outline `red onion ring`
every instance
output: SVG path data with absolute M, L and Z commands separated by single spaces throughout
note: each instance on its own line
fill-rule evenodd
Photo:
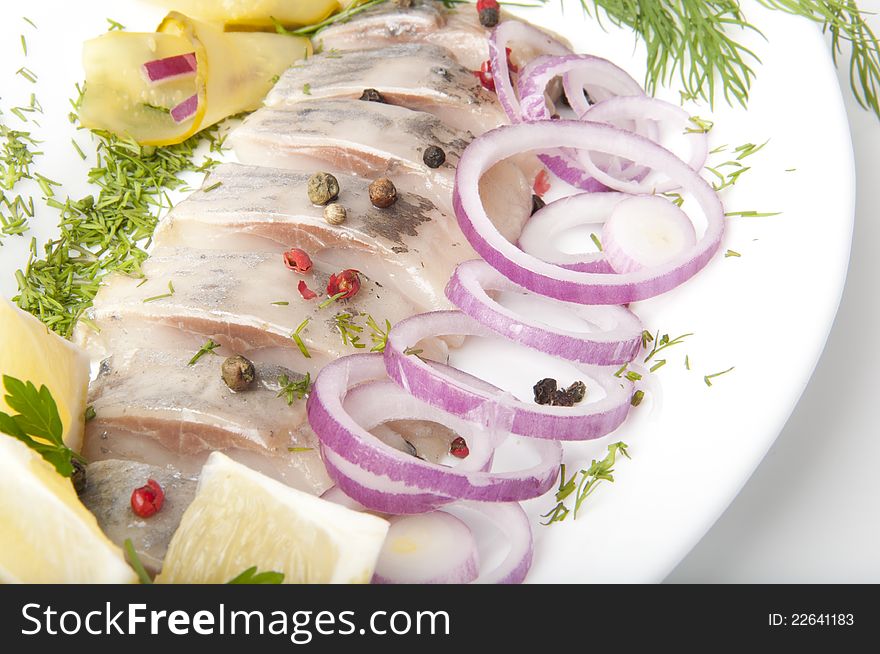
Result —
M 530 523 L 527 515 L 518 503 L 505 503 L 463 502 L 456 506 L 481 513 L 506 536 L 506 540 L 510 545 L 510 549 L 505 557 L 497 567 L 481 574 L 473 583 L 486 584 L 517 584 L 523 582 L 532 564 L 534 548 L 534 542 Z
M 615 273 L 602 252 L 593 252 L 572 254 L 563 252 L 553 245 L 556 238 L 563 233 L 573 228 L 592 223 L 603 223 L 617 204 L 630 195 L 614 192 L 582 193 L 568 196 L 547 204 L 533 215 L 525 225 L 519 237 L 518 244 L 523 251 L 544 261 L 571 270 L 586 272 Z
M 582 403 L 573 407 L 544 406 L 521 401 L 509 394 L 501 395 L 487 392 L 482 388 L 454 378 L 435 368 L 416 356 L 405 354 L 406 350 L 425 338 L 438 335 L 453 334 L 485 337 L 496 335 L 490 330 L 459 311 L 437 311 L 414 316 L 397 323 L 389 333 L 384 353 L 387 375 L 415 397 L 463 419 L 490 428 L 502 424 L 512 433 L 537 439 L 586 440 L 598 438 L 611 432 L 623 422 L 630 408 L 631 386 L 629 382 L 615 377 L 606 369 L 581 367 L 584 373 L 603 388 L 606 396 L 594 402 Z
M 588 332 L 577 332 L 554 327 L 540 320 L 519 314 L 503 306 L 488 295 L 486 291 L 508 291 L 531 295 L 535 302 L 547 302 L 560 304 L 560 301 L 536 295 L 512 283 L 481 259 L 461 263 L 454 271 L 446 288 L 446 295 L 460 310 L 484 326 L 509 339 L 551 355 L 582 363 L 602 365 L 619 365 L 631 361 L 637 354 L 641 346 L 642 325 L 638 318 L 627 309 L 616 306 L 593 306 L 562 302 L 571 313 L 587 322 L 602 324 L 606 329 Z M 536 303 L 536 315 L 541 315 Z
M 473 248 L 492 266 L 513 282 L 537 293 L 563 300 L 587 304 L 625 304 L 655 296 L 678 286 L 704 267 L 719 248 L 724 229 L 724 212 L 720 201 L 710 186 L 691 168 L 667 150 L 643 137 L 601 124 L 570 121 L 544 121 L 499 127 L 476 138 L 463 153 L 457 168 L 453 193 L 453 203 L 460 227 Z M 527 254 L 505 239 L 494 226 L 483 208 L 479 193 L 479 180 L 483 173 L 500 160 L 520 154 L 524 151 L 573 146 L 581 149 L 602 152 L 624 158 L 662 173 L 693 197 L 706 219 L 706 229 L 695 247 L 663 265 L 619 275 L 573 271 L 540 260 Z
M 356 465 L 358 469 L 391 482 L 390 493 L 399 495 L 408 492 L 457 499 L 475 499 L 483 501 L 515 501 L 539 496 L 551 488 L 557 476 L 561 457 L 561 448 L 558 443 L 528 440 L 541 459 L 538 463 L 525 470 L 508 473 L 495 473 L 451 468 L 426 462 L 394 449 L 373 436 L 348 414 L 343 403 L 346 396 L 359 383 L 376 380 L 384 376 L 382 355 L 361 354 L 344 357 L 326 366 L 317 377 L 307 403 L 307 413 L 310 424 L 325 450 L 331 450 L 340 459 Z M 419 415 L 409 417 L 450 423 L 456 431 L 461 430 L 469 445 L 481 437 L 481 426 L 439 412 L 423 405 Z M 367 495 L 353 494 L 338 477 L 337 482 L 344 492 L 368 508 L 377 508 Z M 402 393 L 388 401 L 387 396 L 377 395 L 373 401 L 384 404 L 388 408 L 401 399 Z M 350 479 L 368 489 L 370 479 Z M 335 473 L 346 473 L 337 464 Z M 384 391 L 382 385 L 372 387 Z
M 491 33 L 488 40 L 489 58 L 497 96 L 501 105 L 511 122 L 519 122 L 521 118 L 520 105 L 510 79 L 510 71 L 508 66 L 506 49 L 513 40 L 538 52 L 560 55 L 571 54 L 570 49 L 544 32 L 530 25 L 514 20 L 507 20 L 500 23 Z
M 623 127 L 620 123 L 627 120 L 646 120 L 657 121 L 679 134 L 684 134 L 690 150 L 688 157 L 684 159 L 693 170 L 700 171 L 708 156 L 708 139 L 705 132 L 684 132 L 690 124 L 690 115 L 680 107 L 661 100 L 644 96 L 621 96 L 607 99 L 592 105 L 582 118 L 587 121 L 606 123 L 616 127 Z M 608 186 L 634 194 L 660 193 L 674 189 L 676 185 L 668 180 L 657 180 L 655 175 L 642 176 L 637 179 L 617 177 L 611 175 L 593 160 L 589 152 L 582 151 L 578 159 L 586 171 L 598 181 Z M 642 134 L 660 144 L 660 135 Z
M 157 83 L 195 74 L 197 69 L 197 60 L 194 52 L 149 61 L 143 64 L 142 69 L 148 81 L 152 83 Z
M 194 94 L 185 100 L 175 106 L 169 111 L 172 118 L 176 123 L 180 123 L 191 118 L 196 114 L 198 107 L 198 95 Z

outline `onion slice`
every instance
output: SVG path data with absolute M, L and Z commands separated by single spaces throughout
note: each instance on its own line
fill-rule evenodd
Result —
M 464 420 L 482 425 L 488 429 L 502 427 L 512 433 L 538 439 L 571 440 L 586 440 L 598 438 L 611 432 L 623 422 L 630 408 L 631 384 L 626 380 L 615 377 L 606 369 L 581 366 L 582 373 L 604 389 L 605 397 L 594 402 L 583 402 L 572 407 L 544 406 L 522 401 L 509 394 L 488 392 L 483 388 L 452 377 L 406 351 L 423 339 L 438 335 L 452 334 L 491 337 L 496 334 L 460 311 L 438 311 L 414 316 L 399 322 L 390 330 L 384 354 L 388 376 L 414 396 Z
M 545 121 L 499 127 L 478 137 L 463 153 L 457 168 L 453 196 L 453 204 L 460 227 L 473 248 L 493 267 L 513 282 L 537 293 L 562 300 L 587 304 L 624 304 L 653 297 L 678 286 L 702 269 L 719 249 L 724 229 L 724 211 L 716 193 L 695 171 L 667 150 L 643 137 L 601 124 L 570 121 Z M 542 150 L 559 147 L 575 147 L 583 150 L 600 152 L 628 159 L 664 175 L 681 187 L 683 193 L 690 195 L 705 217 L 706 227 L 696 245 L 666 264 L 619 275 L 573 271 L 540 260 L 527 254 L 505 239 L 494 226 L 483 208 L 479 193 L 479 178 L 498 161 L 520 154 L 525 150 Z
M 469 527 L 460 519 L 441 510 L 418 515 L 390 517 L 391 525 L 376 565 L 372 584 L 412 584 L 469 583 L 477 578 L 479 565 L 477 544 Z
M 630 196 L 626 194 L 614 192 L 584 193 L 567 196 L 549 203 L 533 215 L 523 228 L 518 241 L 519 247 L 525 252 L 542 260 L 568 269 L 585 272 L 600 272 L 615 273 L 602 252 L 589 252 L 572 254 L 564 252 L 553 246 L 558 237 L 570 230 L 587 225 L 604 223 L 618 203 Z
M 197 61 L 195 52 L 191 52 L 183 54 L 149 61 L 143 64 L 142 69 L 148 81 L 152 83 L 158 83 L 168 81 L 174 79 L 196 74 L 197 66 Z
M 173 120 L 177 123 L 183 122 L 191 118 L 197 113 L 198 107 L 198 94 L 194 94 L 171 109 L 170 114 Z
M 455 270 L 446 288 L 447 297 L 463 312 L 484 326 L 511 340 L 554 356 L 582 363 L 602 365 L 619 365 L 631 361 L 640 350 L 642 326 L 638 318 L 626 308 L 615 306 L 593 306 L 562 302 L 534 294 L 512 283 L 482 260 L 474 260 L 461 263 Z M 535 309 L 535 315 L 542 315 L 541 303 L 555 304 L 588 324 L 600 325 L 600 329 L 587 332 L 579 332 L 561 329 L 535 318 L 510 310 L 489 296 L 487 291 L 513 292 L 530 296 Z
M 492 32 L 488 40 L 489 58 L 497 96 L 501 105 L 511 122 L 519 122 L 521 118 L 520 104 L 510 79 L 510 70 L 507 63 L 507 49 L 512 41 L 535 52 L 559 55 L 571 54 L 570 49 L 544 32 L 530 25 L 514 20 L 507 20 L 500 23 Z
M 478 470 L 469 470 L 465 467 L 451 468 L 421 460 L 392 448 L 371 434 L 348 413 L 344 404 L 347 395 L 357 392 L 356 386 L 365 382 L 380 380 L 385 376 L 382 355 L 363 354 L 344 357 L 326 366 L 317 377 L 307 403 L 308 419 L 323 448 L 334 453 L 329 458 L 328 471 L 345 493 L 368 508 L 388 511 L 388 506 L 377 507 L 375 493 L 359 493 L 358 490 L 385 491 L 388 496 L 413 495 L 424 504 L 430 503 L 430 494 L 445 498 L 490 501 L 516 501 L 540 496 L 551 488 L 557 476 L 562 453 L 558 443 L 528 440 L 539 460 L 529 468 L 516 472 L 495 473 L 482 471 L 477 463 L 471 464 Z M 372 384 L 362 392 L 371 394 L 363 402 L 381 404 L 390 419 L 420 419 L 443 423 L 464 437 L 470 447 L 485 437 L 481 425 L 458 419 L 423 403 L 418 403 L 401 389 L 395 395 L 390 384 Z M 395 411 L 397 405 L 410 401 L 409 406 Z M 411 415 L 410 409 L 417 406 L 419 415 Z M 355 465 L 344 469 L 340 462 Z M 387 504 L 390 498 L 378 498 Z M 390 510 L 396 513 L 413 511 Z M 378 488 L 379 480 L 385 488 Z M 344 477 L 354 483 L 347 484 Z

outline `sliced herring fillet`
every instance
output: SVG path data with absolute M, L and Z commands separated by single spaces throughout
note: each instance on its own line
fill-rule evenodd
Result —
M 265 106 L 282 107 L 301 102 L 326 98 L 360 98 L 365 89 L 376 89 L 386 103 L 431 113 L 450 126 L 477 134 L 505 123 L 507 119 L 494 94 L 484 89 L 472 71 L 457 63 L 446 48 L 420 43 L 404 43 L 376 49 L 321 53 L 289 68 L 265 99 Z
M 302 248 L 328 269 L 353 268 L 364 272 L 367 277 L 407 297 L 412 305 L 422 310 L 448 308 L 443 290 L 456 264 L 478 256 L 463 237 L 455 220 L 441 212 L 430 200 L 405 189 L 406 184 L 400 183 L 398 201 L 386 209 L 375 208 L 368 199 L 368 180 L 338 173 L 340 192 L 338 202 L 346 208 L 347 218 L 342 225 L 329 225 L 323 217 L 323 207 L 312 204 L 307 197 L 306 186 L 311 173 L 226 163 L 218 167 L 206 182 L 210 191 L 197 191 L 177 205 L 157 228 L 153 242 L 160 248 L 190 246 L 206 249 L 224 249 L 237 252 L 274 249 L 280 253 L 290 247 Z

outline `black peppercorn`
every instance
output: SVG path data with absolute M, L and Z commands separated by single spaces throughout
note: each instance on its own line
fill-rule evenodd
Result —
M 363 92 L 359 99 L 365 101 L 384 103 L 385 101 L 383 97 L 379 92 L 379 91 L 373 88 L 366 88 Z
M 237 392 L 246 390 L 255 379 L 255 369 L 253 363 L 244 357 L 239 355 L 235 355 L 224 360 L 221 366 L 221 376 L 226 385 L 232 390 Z
M 488 28 L 493 28 L 498 24 L 500 16 L 499 9 L 492 7 L 488 7 L 479 11 L 479 21 L 482 26 Z
M 74 488 L 77 494 L 81 494 L 85 489 L 87 483 L 86 470 L 86 465 L 76 458 L 72 458 L 71 461 L 73 468 L 73 472 L 71 476 L 71 480 Z
M 573 401 L 573 403 L 577 403 L 583 400 L 586 394 L 586 385 L 581 381 L 576 381 L 569 386 L 566 392 Z
M 542 208 L 546 206 L 545 202 L 540 196 L 533 194 L 532 197 L 532 202 L 531 215 L 533 215 Z
M 431 145 L 426 148 L 423 155 L 423 161 L 429 168 L 436 169 L 445 163 L 446 157 L 444 150 L 437 146 Z
M 549 378 L 545 378 L 536 383 L 533 388 L 535 400 L 536 404 L 545 405 L 553 404 L 553 399 L 557 389 L 557 383 L 555 379 Z

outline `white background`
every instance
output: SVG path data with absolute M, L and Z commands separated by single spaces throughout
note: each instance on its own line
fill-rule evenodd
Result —
M 849 87 L 848 52 L 839 65 L 839 77 L 851 128 L 857 176 L 856 216 L 850 268 L 838 316 L 815 374 L 782 433 L 741 493 L 699 544 L 666 579 L 670 582 L 880 582 L 880 428 L 878 424 L 880 349 L 880 253 L 876 250 L 880 240 L 880 120 L 857 105 Z M 861 9 L 880 13 L 880 0 L 859 1 Z M 868 23 L 880 35 L 880 16 L 872 15 Z M 822 266 L 821 253 L 816 253 L 816 266 Z

